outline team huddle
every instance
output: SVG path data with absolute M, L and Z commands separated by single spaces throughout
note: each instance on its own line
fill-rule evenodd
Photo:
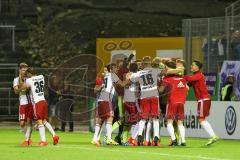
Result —
M 16 94 L 19 94 L 19 104 L 20 102 L 19 111 L 19 118 L 20 124 L 22 131 L 24 131 L 25 135 L 25 139 L 23 143 L 20 145 L 24 146 L 28 146 L 32 145 L 31 137 L 32 129 L 32 124 L 33 120 L 35 120 L 40 134 L 40 142 L 37 144 L 40 146 L 47 146 L 48 144 L 46 138 L 45 131 L 45 127 L 48 129 L 51 134 L 53 138 L 53 144 L 55 145 L 59 142 L 59 138 L 54 131 L 50 123 L 49 124 L 47 120 L 48 118 L 48 112 L 47 103 L 44 96 L 44 87 L 45 83 L 43 75 L 35 75 L 33 69 L 32 69 L 25 63 L 21 63 L 19 67 L 19 77 L 16 77 L 13 82 L 13 87 Z M 26 126 L 25 128 L 25 124 L 26 122 Z
M 95 132 L 91 143 L 99 147 L 101 143 L 109 145 L 140 146 L 161 146 L 160 129 L 160 122 L 163 117 L 167 122 L 167 129 L 171 138 L 169 146 L 186 146 L 185 133 L 185 129 L 183 122 L 185 117 L 184 112 L 184 107 L 189 87 L 193 87 L 198 103 L 198 120 L 201 125 L 209 135 L 210 138 L 206 145 L 210 145 L 217 141 L 219 138 L 214 132 L 210 124 L 206 119 L 209 115 L 211 100 L 205 82 L 205 77 L 201 71 L 202 63 L 197 60 L 193 61 L 191 68 L 193 75 L 184 75 L 184 61 L 180 59 L 170 60 L 162 60 L 158 57 L 155 57 L 152 61 L 150 56 L 146 56 L 141 60 L 132 61 L 133 53 L 130 57 L 105 66 L 103 74 L 97 78 L 95 87 L 96 99 L 96 121 Z M 102 127 L 105 122 L 106 126 L 106 133 L 103 138 L 103 142 L 100 141 L 100 136 L 102 131 Z M 119 126 L 119 131 L 117 137 L 113 140 L 112 134 Z
M 126 146 L 161 146 L 160 129 L 160 123 L 164 117 L 167 122 L 167 129 L 171 138 L 169 146 L 186 146 L 185 133 L 185 129 L 183 122 L 185 118 L 184 111 L 184 105 L 186 100 L 189 87 L 193 87 L 198 103 L 197 109 L 198 113 L 198 120 L 204 130 L 208 133 L 210 138 L 206 145 L 210 145 L 220 139 L 214 132 L 210 124 L 206 119 L 209 115 L 211 100 L 205 82 L 205 77 L 201 71 L 202 63 L 197 60 L 193 61 L 191 68 L 193 75 L 184 75 L 185 68 L 184 61 L 180 59 L 170 60 L 161 60 L 158 56 L 151 60 L 151 57 L 147 56 L 140 60 L 133 61 L 134 54 L 131 54 L 130 57 L 123 60 L 119 60 L 117 64 L 112 63 L 104 67 L 104 72 L 101 76 L 97 78 L 94 90 L 96 94 L 96 121 L 95 132 L 91 143 L 100 147 L 101 143 L 108 145 L 116 145 L 120 144 Z M 29 67 L 26 63 L 21 63 L 19 67 L 19 76 L 13 80 L 13 87 L 16 94 L 19 94 L 19 117 L 20 125 L 25 134 L 25 139 L 21 146 L 27 146 L 32 145 L 31 137 L 33 120 L 35 120 L 40 134 L 40 139 L 39 146 L 48 146 L 45 133 L 45 126 L 52 135 L 54 145 L 58 144 L 59 138 L 48 121 L 48 114 L 47 103 L 44 96 L 44 87 L 45 83 L 43 75 L 35 75 L 33 69 Z M 106 133 L 103 138 L 103 142 L 100 141 L 101 134 L 104 122 L 106 125 Z M 112 137 L 112 133 L 119 127 L 119 133 L 113 141 Z

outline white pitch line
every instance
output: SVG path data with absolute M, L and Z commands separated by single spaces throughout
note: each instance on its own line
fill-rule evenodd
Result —
M 83 147 L 83 145 L 80 146 L 76 145 L 60 146 L 62 145 L 58 146 L 60 145 L 56 146 L 53 147 L 55 148 L 60 148 L 73 149 L 77 149 L 93 151 L 103 151 L 114 152 L 129 153 L 133 154 L 132 153 L 152 155 L 166 156 L 169 157 L 183 158 L 194 159 L 211 160 L 234 160 L 232 159 L 227 159 L 215 157 L 206 157 L 199 155 L 194 156 L 188 155 L 179 155 L 163 153 L 155 152 L 151 152 L 135 151 L 137 150 L 133 151 L 128 151 L 115 149 L 111 148 L 112 149 L 114 150 L 106 150 L 106 148 L 97 147 L 96 149 L 92 148 L 87 148 L 90 146 Z

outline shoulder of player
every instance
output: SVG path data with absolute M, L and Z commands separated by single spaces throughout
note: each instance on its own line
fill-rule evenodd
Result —
M 15 77 L 13 81 L 19 81 L 19 77 Z
M 180 76 L 174 76 L 173 79 L 176 80 L 185 80 L 185 78 Z
M 43 78 L 45 77 L 42 75 L 36 75 L 30 78 L 34 79 L 38 79 Z
M 199 71 L 200 72 L 198 72 L 193 75 L 199 78 L 199 81 L 201 79 L 205 79 L 205 77 L 204 73 L 203 73 Z
M 43 77 L 44 79 L 44 76 L 42 75 L 38 75 L 36 76 L 42 78 Z
M 25 80 L 25 83 L 30 83 L 28 82 L 32 81 L 32 77 L 28 78 Z

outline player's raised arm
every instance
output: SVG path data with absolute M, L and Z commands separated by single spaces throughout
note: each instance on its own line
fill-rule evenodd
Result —
M 132 83 L 131 82 L 129 79 L 127 79 L 123 81 L 122 81 L 119 79 L 116 84 L 122 87 L 124 87 Z
M 189 76 L 191 75 L 187 76 L 184 76 L 184 78 L 187 79 L 185 80 L 189 82 L 196 81 L 200 80 L 202 76 L 201 75 L 197 75 L 193 74 L 194 75 Z
M 184 69 L 180 67 L 179 68 L 173 69 L 169 69 L 166 71 L 166 75 L 183 75 L 184 71 Z

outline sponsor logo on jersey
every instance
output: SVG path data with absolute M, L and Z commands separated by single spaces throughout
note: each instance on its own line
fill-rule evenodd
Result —
M 185 86 L 182 81 L 180 81 L 177 86 L 177 88 L 184 88 Z

